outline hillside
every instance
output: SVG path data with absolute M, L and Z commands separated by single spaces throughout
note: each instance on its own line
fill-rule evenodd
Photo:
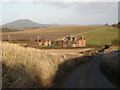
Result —
M 107 28 L 107 26 L 61 26 L 59 27 L 53 27 L 45 28 L 35 29 L 31 29 L 26 31 L 16 32 L 11 32 L 3 33 L 2 36 L 3 40 L 9 39 L 8 38 L 8 34 L 12 35 L 11 36 L 11 39 L 23 40 L 27 39 L 29 40 L 33 40 L 37 39 L 38 36 L 40 36 L 40 39 L 45 39 L 49 40 L 47 39 L 52 40 L 62 38 L 67 34 L 73 35 L 76 34 L 80 33 L 85 32 L 91 31 L 104 28 Z
M 107 44 L 111 44 L 111 41 L 114 40 L 118 40 L 118 29 L 117 28 L 109 27 L 108 28 L 104 28 L 98 29 L 94 31 L 89 32 L 85 32 L 74 35 L 73 36 L 81 37 L 81 35 L 84 35 L 86 37 L 87 43 L 88 44 L 92 45 L 90 44 L 95 45 Z
M 12 22 L 10 22 L 1 26 L 4 28 L 20 28 L 18 29 L 27 28 L 43 28 L 48 27 L 59 26 L 56 24 L 42 24 L 32 21 L 28 19 L 20 19 Z

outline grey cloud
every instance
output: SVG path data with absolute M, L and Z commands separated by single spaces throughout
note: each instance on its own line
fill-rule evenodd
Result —
M 118 4 L 117 2 L 90 2 L 86 3 L 80 2 L 75 3 L 77 2 L 73 3 L 64 3 L 61 2 L 57 3 L 50 3 L 50 4 L 55 6 L 59 8 L 71 8 L 74 13 L 80 15 L 92 15 L 95 14 L 93 15 L 98 14 L 112 13 L 117 14 Z
M 80 5 L 76 5 L 75 12 L 80 15 L 93 15 L 100 14 L 104 14 L 108 13 L 106 14 L 110 13 L 113 14 L 111 13 L 116 14 L 117 14 L 117 7 L 118 9 L 117 3 L 113 3 L 109 2 L 105 3 L 106 2 L 102 3 L 104 2 L 98 2 L 100 3 L 96 2 L 94 3 L 92 3 Z
M 84 3 L 80 2 L 76 3 L 64 3 L 60 2 L 62 3 L 48 3 L 58 8 L 67 8 L 71 9 L 74 14 L 74 16 L 69 19 L 67 19 L 69 24 L 69 22 L 70 22 L 82 24 L 94 23 L 107 23 L 107 22 L 111 24 L 116 23 L 118 20 L 118 3 L 116 2 L 94 2 Z M 119 6 L 120 8 L 120 5 Z M 82 23 L 81 22 L 82 20 Z

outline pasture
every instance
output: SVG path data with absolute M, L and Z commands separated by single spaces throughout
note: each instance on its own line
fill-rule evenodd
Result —
M 99 29 L 106 28 L 106 26 L 64 26 L 60 27 L 52 27 L 46 28 L 34 29 L 22 31 L 17 32 L 19 31 L 13 32 L 3 32 L 2 34 L 2 38 L 3 40 L 7 40 L 8 39 L 8 35 L 10 35 L 10 39 L 19 40 L 35 40 L 39 37 L 37 36 L 40 36 L 40 39 L 45 40 L 43 39 L 48 40 L 55 40 L 61 38 L 62 38 L 67 34 L 74 35 L 80 33 L 91 31 Z
M 84 35 L 87 41 L 87 44 L 92 45 L 100 45 L 111 44 L 111 41 L 114 40 L 118 40 L 118 29 L 116 28 L 110 27 L 106 27 L 108 28 L 102 28 L 95 30 L 81 33 L 79 33 L 75 35 L 72 36 L 82 37 L 80 36 L 83 35 Z

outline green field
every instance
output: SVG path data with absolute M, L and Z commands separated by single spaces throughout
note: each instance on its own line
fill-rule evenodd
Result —
M 13 40 L 11 39 L 18 40 L 36 40 L 40 35 L 40 39 L 45 40 L 62 40 L 63 38 L 66 34 L 71 34 L 69 35 L 74 36 L 81 37 L 81 35 L 84 35 L 87 41 L 87 44 L 92 45 L 111 44 L 111 41 L 115 39 L 118 39 L 118 29 L 111 26 L 65 26 L 61 27 L 56 27 L 44 28 L 36 29 L 32 29 L 28 31 L 28 30 L 16 32 L 6 32 L 2 33 L 2 38 L 3 40 L 7 40 L 8 39 L 8 35 L 10 35 L 10 39 Z
M 59 27 L 55 27 L 43 28 L 33 29 L 29 29 L 21 31 L 20 29 L 20 31 L 12 32 L 3 32 L 2 35 L 2 39 L 4 40 L 8 40 L 8 35 L 10 35 L 10 39 L 13 40 L 13 39 L 16 40 L 36 40 L 38 37 L 39 36 L 41 40 L 55 40 L 61 38 L 62 38 L 67 34 L 74 35 L 80 33 L 91 31 L 98 29 L 102 28 L 100 29 L 107 27 L 105 26 L 61 26 Z
M 80 36 L 83 35 L 84 35 L 86 40 L 87 40 L 87 44 L 92 45 L 98 45 L 107 44 L 111 44 L 111 41 L 115 39 L 118 39 L 118 29 L 111 27 L 106 27 L 108 28 L 97 29 L 93 31 L 86 32 L 82 33 L 78 33 L 78 34 L 72 36 L 82 37 Z

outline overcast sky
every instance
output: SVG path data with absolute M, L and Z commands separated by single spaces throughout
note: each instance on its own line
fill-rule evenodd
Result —
M 118 2 L 95 2 L 95 0 L 91 1 L 93 2 L 88 2 L 88 0 L 85 2 L 75 2 L 71 0 L 73 2 L 68 2 L 68 0 L 63 1 L 59 2 L 37 2 L 34 0 L 34 2 L 16 2 L 13 0 L 9 0 L 9 2 L 8 2 L 5 0 L 7 2 L 1 2 L 0 5 L 0 10 L 2 7 L 2 12 L 0 12 L 0 19 L 2 19 L 0 23 L 0 25 L 3 24 L 20 19 L 29 19 L 39 23 L 48 24 L 52 23 L 53 24 L 74 24 L 81 25 L 98 24 L 102 24 L 106 23 L 110 24 L 117 23 L 118 21 Z

